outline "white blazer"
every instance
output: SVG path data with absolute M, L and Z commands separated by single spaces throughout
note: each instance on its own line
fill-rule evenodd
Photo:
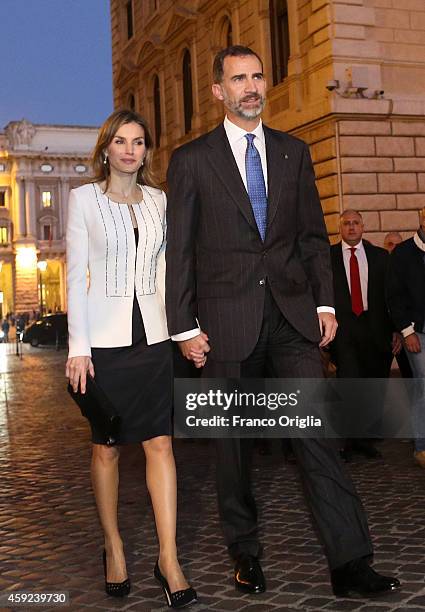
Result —
M 68 302 L 69 356 L 91 356 L 91 347 L 110 347 L 129 346 L 132 342 L 132 310 L 135 289 L 143 320 L 148 344 L 158 343 L 169 338 L 165 309 L 165 221 L 166 199 L 165 193 L 152 187 L 142 186 L 143 202 L 131 205 L 137 220 L 139 235 L 137 254 L 133 225 L 128 205 L 108 201 L 97 184 L 91 183 L 70 191 L 66 239 L 67 245 L 67 280 Z M 87 283 L 87 270 L 89 274 L 89 283 Z

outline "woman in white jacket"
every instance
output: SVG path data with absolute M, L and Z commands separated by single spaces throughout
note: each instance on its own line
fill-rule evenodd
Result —
M 69 355 L 66 373 L 74 390 L 85 392 L 87 374 L 93 377 L 112 402 L 121 418 L 118 445 L 137 442 L 142 443 L 146 458 L 146 479 L 154 511 L 160 550 L 154 574 L 163 587 L 169 607 L 182 607 L 196 600 L 196 592 L 187 584 L 178 562 L 175 539 L 176 523 L 176 476 L 171 437 L 172 374 L 172 355 L 164 304 L 166 194 L 155 187 L 151 168 L 153 144 L 147 124 L 141 116 L 131 111 L 114 111 L 101 128 L 93 156 L 94 181 L 71 191 L 68 212 L 67 239 Z M 107 446 L 100 432 L 92 425 L 93 447 L 91 473 L 99 516 L 104 532 L 104 552 L 105 586 L 107 594 L 121 597 L 129 593 L 130 587 L 117 519 L 119 446 Z

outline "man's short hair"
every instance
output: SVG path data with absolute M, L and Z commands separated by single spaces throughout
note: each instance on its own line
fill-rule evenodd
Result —
M 354 209 L 345 209 L 340 215 L 340 220 L 341 220 L 347 215 L 345 214 L 350 214 L 354 213 L 358 215 L 363 222 L 363 218 L 360 212 Z
M 259 61 L 263 71 L 263 63 L 261 59 L 258 54 L 251 49 L 251 48 L 239 45 L 233 45 L 221 50 L 216 54 L 213 65 L 213 77 L 214 83 L 221 83 L 223 78 L 224 71 L 223 67 L 225 57 L 240 57 L 247 56 L 251 55 L 256 57 Z

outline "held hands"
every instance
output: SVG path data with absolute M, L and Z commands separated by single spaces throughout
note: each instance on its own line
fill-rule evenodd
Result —
M 200 368 L 204 366 L 207 358 L 206 353 L 210 352 L 210 347 L 208 343 L 208 335 L 201 331 L 201 333 L 193 338 L 184 341 L 178 342 L 181 352 L 186 359 L 193 361 L 196 368 Z
M 414 353 L 420 353 L 421 351 L 421 344 L 419 339 L 416 333 L 412 333 L 404 338 L 404 343 L 405 347 L 409 352 Z
M 80 383 L 81 394 L 86 392 L 86 383 L 87 371 L 94 378 L 94 367 L 91 358 L 87 356 L 79 356 L 67 359 L 65 376 L 70 379 L 69 380 L 74 392 L 77 392 Z
M 336 333 L 338 325 L 337 321 L 334 314 L 327 312 L 320 312 L 318 314 L 320 330 L 322 338 L 320 344 L 319 342 L 319 347 L 324 347 L 334 340 Z

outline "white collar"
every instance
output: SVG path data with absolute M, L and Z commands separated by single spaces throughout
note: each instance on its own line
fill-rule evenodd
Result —
M 413 237 L 415 244 L 420 250 L 425 252 L 425 243 L 422 241 L 417 232 L 416 232 L 414 236 Z
M 344 240 L 341 240 L 343 250 L 347 250 L 352 248 L 359 249 L 364 249 L 362 240 L 360 240 L 358 244 L 354 245 L 354 247 L 353 247 L 345 242 Z
M 226 115 L 223 123 L 226 134 L 230 144 L 232 145 L 234 143 L 245 137 L 246 133 L 251 133 L 255 135 L 258 139 L 264 142 L 264 132 L 261 118 L 259 123 L 255 129 L 250 132 L 248 132 L 230 121 Z

